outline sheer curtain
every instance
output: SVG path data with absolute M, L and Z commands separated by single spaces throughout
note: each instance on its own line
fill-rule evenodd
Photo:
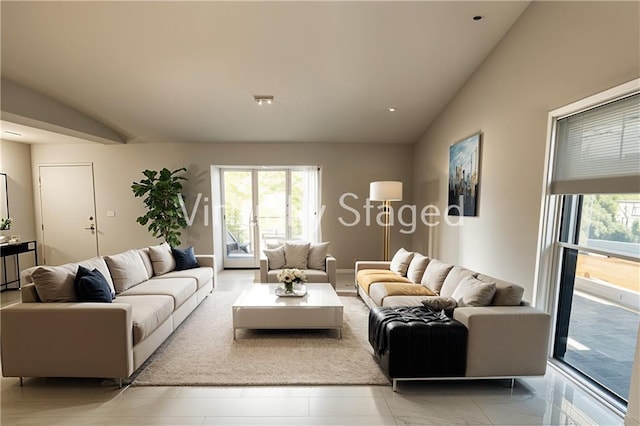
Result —
M 321 218 L 322 214 L 321 189 L 321 168 L 317 166 L 309 166 L 299 170 L 302 175 L 302 232 L 301 239 L 315 243 L 322 241 L 322 237 Z

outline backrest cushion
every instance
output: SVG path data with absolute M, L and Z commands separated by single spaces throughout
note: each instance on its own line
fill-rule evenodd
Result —
M 472 276 L 476 277 L 477 273 L 468 269 L 458 266 L 454 266 L 449 272 L 446 277 L 440 291 L 440 296 L 450 297 L 453 293 L 455 289 L 459 284 L 462 279 L 467 276 Z
M 406 276 L 411 282 L 416 283 L 420 283 L 425 270 L 430 260 L 429 258 L 419 253 L 415 253 L 409 264 L 407 271 Z
M 176 266 L 175 270 L 178 271 L 192 269 L 200 267 L 195 257 L 194 251 L 193 247 L 189 247 L 185 249 L 173 248 L 172 246 L 171 251 L 173 256 L 176 262 Z
M 431 259 L 426 268 L 420 283 L 434 292 L 434 293 L 439 295 L 445 279 L 450 270 L 454 267 L 454 266 L 436 259 Z
M 82 266 L 79 266 L 74 281 L 74 286 L 77 297 L 80 302 L 92 302 L 111 303 L 115 295 L 112 292 L 106 280 L 106 279 L 98 269 L 93 269 L 92 271 Z
M 390 270 L 394 272 L 403 277 L 407 275 L 407 271 L 410 263 L 414 255 L 414 252 L 410 252 L 404 249 L 405 248 L 400 248 L 394 255 L 391 261 Z
M 329 242 L 324 242 L 320 243 L 314 243 L 310 244 L 307 263 L 308 263 L 307 268 L 309 269 L 325 271 L 326 269 L 326 258 L 328 254 Z
M 116 295 L 147 280 L 147 271 L 141 258 L 136 249 L 132 249 L 122 253 L 110 256 L 105 256 L 105 260 L 109 268 L 114 284 Z
M 456 300 L 458 307 L 473 306 L 488 306 L 491 302 L 495 294 L 496 288 L 496 282 L 483 282 L 472 276 L 465 276 L 460 282 L 454 291 L 451 297 Z
M 140 249 L 137 249 L 137 251 L 140 256 L 147 271 L 147 279 L 153 277 L 154 273 L 153 268 L 153 264 L 150 257 L 150 251 L 148 247 Z
M 109 285 L 110 291 L 114 292 L 114 287 L 110 272 L 105 261 L 102 257 L 96 257 L 76 263 L 71 263 L 58 266 L 37 266 L 31 273 L 31 279 L 33 282 L 39 298 L 42 302 L 77 302 L 78 300 L 74 286 L 74 280 L 79 266 L 81 265 L 90 270 L 96 269 L 100 271 Z
M 168 243 L 165 242 L 159 245 L 149 247 L 149 252 L 150 258 L 152 262 L 154 274 L 157 275 L 162 275 L 169 272 L 173 271 L 176 267 L 176 263 L 174 258 L 171 252 L 171 249 Z
M 292 242 L 286 242 L 284 246 L 286 267 L 288 268 L 307 269 L 309 249 L 310 247 L 310 243 Z
M 481 281 L 486 282 L 496 282 L 496 291 L 493 299 L 490 305 L 501 306 L 520 306 L 524 292 L 524 288 L 516 284 L 489 276 L 484 274 L 481 274 L 476 277 Z
M 263 252 L 267 258 L 268 262 L 268 269 L 271 270 L 280 269 L 284 268 L 285 264 L 285 253 L 284 246 L 280 246 L 273 249 L 267 250 L 263 250 Z

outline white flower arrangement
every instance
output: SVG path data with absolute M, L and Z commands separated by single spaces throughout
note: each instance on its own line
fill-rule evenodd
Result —
M 13 219 L 9 217 L 5 218 L 0 218 L 0 230 L 7 230 L 11 229 L 11 226 L 13 222 Z
M 306 283 L 307 279 L 306 275 L 300 270 L 295 268 L 293 269 L 284 269 L 279 272 L 277 276 L 278 280 L 279 281 L 286 285 L 289 285 L 297 283 L 302 283 L 300 284 Z

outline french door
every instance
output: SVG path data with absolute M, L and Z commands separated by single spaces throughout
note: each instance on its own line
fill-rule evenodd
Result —
M 314 242 L 319 240 L 318 212 L 319 200 L 319 171 L 317 167 L 306 167 L 302 168 L 263 168 L 259 169 L 239 168 L 221 168 L 222 219 L 224 268 L 258 268 L 261 250 L 278 245 L 286 240 L 305 240 Z

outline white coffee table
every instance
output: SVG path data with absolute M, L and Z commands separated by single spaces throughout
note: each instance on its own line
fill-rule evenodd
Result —
M 308 283 L 307 288 L 307 295 L 300 297 L 282 297 L 275 294 L 275 289 L 281 286 L 277 284 L 254 284 L 253 287 L 243 292 L 232 306 L 234 339 L 236 340 L 236 329 L 337 329 L 341 339 L 343 320 L 343 306 L 333 287 L 328 283 Z

